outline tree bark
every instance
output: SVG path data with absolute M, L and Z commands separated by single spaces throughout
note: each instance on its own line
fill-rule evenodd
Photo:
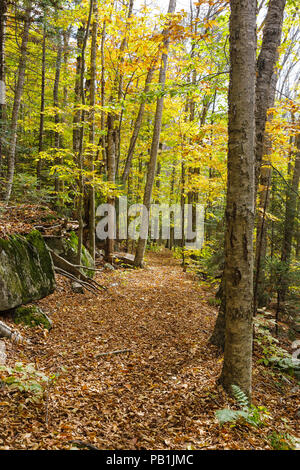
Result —
M 256 75 L 257 73 L 256 90 L 256 110 L 255 115 L 256 137 L 255 160 L 255 186 L 257 190 L 264 147 L 265 128 L 267 119 L 267 111 L 270 104 L 270 96 L 273 91 L 274 83 L 272 80 L 278 58 L 278 49 L 280 45 L 284 11 L 286 0 L 270 0 L 269 4 L 263 32 L 263 39 L 261 49 L 257 60 Z
M 224 362 L 220 380 L 226 390 L 231 393 L 231 385 L 237 385 L 250 399 L 251 395 L 252 348 L 253 286 L 253 239 L 254 211 L 255 115 L 255 64 L 256 42 L 256 0 L 231 0 L 230 33 L 230 70 L 228 128 L 228 172 L 226 218 L 225 251 L 225 272 L 226 320 Z
M 3 137 L 5 129 L 6 106 L 5 103 L 5 40 L 6 20 L 7 4 L 7 0 L 2 0 L 0 6 L 0 83 L 0 94 L 1 92 L 0 99 L 0 172 L 2 167 L 3 157 Z
M 39 154 L 43 149 L 44 125 L 45 98 L 45 82 L 46 60 L 46 33 L 45 18 L 44 21 L 43 32 L 42 55 L 42 59 L 41 82 L 41 95 L 40 114 L 39 133 L 38 150 Z M 37 162 L 37 169 L 36 167 L 37 175 L 37 186 L 39 190 L 41 183 L 41 178 L 42 160 L 39 158 Z
M 131 138 L 126 159 L 124 170 L 122 176 L 122 184 L 125 185 L 129 174 L 132 160 L 134 153 L 135 147 L 138 137 L 140 129 L 142 124 L 145 108 L 146 100 L 144 99 L 141 103 L 139 109 L 137 117 L 134 125 L 134 129 Z M 148 71 L 147 76 L 145 81 L 144 94 L 146 94 L 149 90 L 150 85 L 153 77 L 155 67 L 153 64 Z
M 153 135 L 150 153 L 150 158 L 144 194 L 143 203 L 149 213 L 151 202 L 152 190 L 154 181 L 158 149 L 161 129 L 162 118 L 164 98 L 163 93 L 165 85 L 166 79 L 168 56 L 168 51 L 170 39 L 169 36 L 169 29 L 167 28 L 163 31 L 164 41 L 164 52 L 162 54 L 162 59 L 159 76 L 159 83 L 161 90 L 161 96 L 157 99 Z M 134 262 L 135 266 L 142 267 L 147 240 L 147 236 L 140 236 L 138 242 Z M 176 0 L 170 0 L 169 3 L 168 14 L 171 15 L 175 12 L 176 4 Z
M 285 300 L 288 289 L 288 274 L 290 266 L 292 247 L 292 242 L 294 234 L 295 221 L 297 212 L 297 201 L 300 196 L 297 196 L 300 176 L 300 134 L 298 134 L 296 138 L 296 151 L 294 168 L 289 188 L 287 186 L 286 201 L 286 205 L 284 225 L 284 234 L 282 243 L 281 258 L 281 262 L 285 264 L 285 268 L 282 275 L 279 283 L 278 298 L 278 310 L 280 310 L 282 304 Z
M 89 141 L 92 147 L 89 156 L 89 163 L 90 169 L 93 173 L 95 169 L 94 161 L 95 157 L 94 144 L 95 146 L 95 114 L 96 92 L 96 69 L 97 47 L 98 21 L 98 0 L 93 0 L 93 14 L 94 16 L 92 26 L 91 54 L 90 59 L 90 102 L 91 110 L 90 108 L 89 127 L 90 127 L 89 134 Z M 88 221 L 89 243 L 88 243 L 90 254 L 95 262 L 95 190 L 92 177 L 92 179 L 89 189 L 89 214 Z
M 79 171 L 78 186 L 78 190 L 79 194 L 78 199 L 78 221 L 79 225 L 78 232 L 77 263 L 81 265 L 81 257 L 83 242 L 83 205 L 84 189 L 83 166 L 84 125 L 85 123 L 85 112 L 84 108 L 86 103 L 84 85 L 85 63 L 85 55 L 91 22 L 93 7 L 93 0 L 90 0 L 89 13 L 88 19 L 83 38 L 82 43 L 80 66 L 79 92 L 83 108 L 80 113 L 79 124 L 80 124 L 79 128 L 77 156 L 77 162 Z
M 255 156 L 255 193 L 254 202 L 255 202 L 263 153 L 264 139 L 264 135 L 271 88 L 272 79 L 276 62 L 278 58 L 278 48 L 280 44 L 285 0 L 270 0 L 263 33 L 263 39 L 261 49 L 256 66 L 256 99 L 255 128 L 256 141 Z M 211 343 L 222 348 L 225 343 L 225 332 L 224 328 L 225 322 L 225 312 L 223 309 L 226 303 L 226 299 L 221 304 L 218 315 L 212 335 L 210 339 Z
M 58 125 L 60 121 L 59 108 L 59 90 L 61 70 L 62 58 L 62 42 L 61 33 L 59 30 L 57 33 L 57 54 L 56 59 L 55 74 L 53 90 L 53 105 L 55 110 L 55 114 L 54 119 L 55 125 Z M 59 202 L 60 182 L 59 176 L 55 173 L 55 188 L 57 205 L 59 208 Z M 55 152 L 58 153 L 60 146 L 60 134 L 56 129 L 54 132 L 54 142 Z M 61 164 L 61 159 L 56 157 L 55 162 L 57 164 Z
M 18 76 L 15 90 L 13 107 L 11 120 L 10 131 L 11 136 L 8 154 L 8 160 L 7 181 L 5 199 L 7 202 L 10 200 L 14 177 L 15 169 L 15 159 L 17 136 L 18 121 L 19 113 L 25 78 L 27 55 L 27 49 L 29 37 L 29 32 L 31 21 L 32 5 L 32 1 L 26 1 L 26 8 L 24 16 L 24 24 L 18 70 Z

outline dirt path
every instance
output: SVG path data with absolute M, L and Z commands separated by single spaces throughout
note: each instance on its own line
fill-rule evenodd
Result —
M 58 373 L 62 366 L 67 369 L 50 391 L 46 404 L 36 405 L 29 403 L 22 409 L 17 408 L 20 403 L 11 398 L 10 407 L 5 405 L 3 419 L 7 432 L 0 436 L 0 447 L 17 448 L 67 449 L 71 447 L 70 441 L 79 440 L 90 443 L 101 449 L 151 449 L 222 448 L 267 448 L 265 434 L 254 430 L 238 427 L 230 431 L 220 428 L 214 417 L 215 410 L 224 407 L 228 401 L 221 388 L 215 385 L 221 366 L 221 358 L 214 347 L 208 346 L 207 341 L 213 325 L 216 312 L 206 301 L 211 294 L 199 287 L 190 274 L 183 273 L 178 262 L 165 253 L 149 255 L 148 269 L 107 272 L 100 280 L 110 288 L 96 297 L 91 294 L 73 294 L 66 279 L 60 279 L 55 293 L 38 303 L 53 317 L 54 329 L 47 335 L 39 330 L 27 329 L 23 333 L 32 340 L 30 345 L 20 348 L 10 348 L 12 358 L 36 363 L 36 367 L 48 373 Z M 129 348 L 131 353 L 96 357 L 100 353 Z M 266 395 L 267 382 L 258 385 L 258 397 Z M 282 407 L 279 395 L 276 405 Z

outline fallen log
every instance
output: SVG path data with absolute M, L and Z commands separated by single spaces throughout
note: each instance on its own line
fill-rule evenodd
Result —
M 99 353 L 99 354 L 94 357 L 97 358 L 108 355 L 121 354 L 121 353 L 132 352 L 132 350 L 130 349 L 125 349 L 121 350 L 116 350 L 107 352 Z

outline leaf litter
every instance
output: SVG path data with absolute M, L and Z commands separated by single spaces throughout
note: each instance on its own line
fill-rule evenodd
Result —
M 141 270 L 118 270 L 101 273 L 98 277 L 109 288 L 95 296 L 88 293 L 75 295 L 66 279 L 59 277 L 56 292 L 37 303 L 53 320 L 54 327 L 49 333 L 39 328 L 20 327 L 20 332 L 29 340 L 29 344 L 17 345 L 6 341 L 9 366 L 18 361 L 34 363 L 37 369 L 50 376 L 57 374 L 57 379 L 46 392 L 43 402 L 32 403 L 19 393 L 10 391 L 5 387 L 0 388 L 0 449 L 70 449 L 83 447 L 105 449 L 270 449 L 270 441 L 268 437 L 273 431 L 297 435 L 299 422 L 297 418 L 297 396 L 290 391 L 296 388 L 293 378 L 282 382 L 257 361 L 260 357 L 255 350 L 253 377 L 253 404 L 268 408 L 269 417 L 263 428 L 257 429 L 246 424 L 220 426 L 215 420 L 215 410 L 236 406 L 235 402 L 227 396 L 217 382 L 222 366 L 222 357 L 216 347 L 208 343 L 218 310 L 207 302 L 212 293 L 199 285 L 192 274 L 183 272 L 177 261 L 166 251 L 148 255 L 148 268 Z

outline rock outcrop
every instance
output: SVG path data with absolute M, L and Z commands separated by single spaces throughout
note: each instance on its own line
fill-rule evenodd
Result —
M 55 274 L 52 259 L 42 236 L 38 231 L 32 231 L 25 237 L 17 235 L 11 236 L 8 240 L 0 239 L 0 311 L 5 311 L 44 297 L 53 292 L 55 287 Z
M 62 258 L 74 265 L 77 265 L 77 256 L 78 238 L 74 232 L 71 233 L 69 238 L 55 237 L 45 237 L 46 244 L 50 247 L 49 248 Z M 86 248 L 82 245 L 81 264 L 82 266 L 86 266 L 88 268 L 95 268 L 94 263 L 92 258 L 90 254 Z M 92 278 L 94 274 L 94 270 L 83 269 L 80 270 L 88 277 Z

